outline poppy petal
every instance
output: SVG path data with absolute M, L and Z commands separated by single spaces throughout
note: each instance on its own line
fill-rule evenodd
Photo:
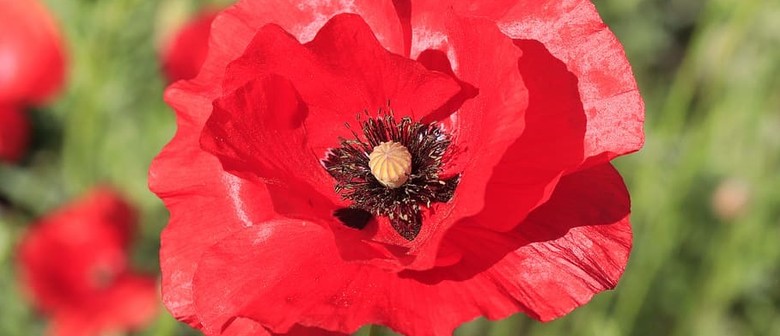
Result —
M 203 255 L 193 283 L 197 310 L 207 332 L 218 329 L 233 316 L 249 317 L 278 332 L 284 332 L 297 323 L 314 325 L 344 332 L 353 332 L 363 324 L 374 323 L 386 325 L 404 334 L 431 335 L 450 333 L 458 324 L 482 314 L 492 319 L 503 318 L 519 310 L 541 320 L 549 320 L 564 314 L 588 301 L 595 293 L 614 287 L 625 266 L 631 244 L 627 192 L 617 172 L 608 164 L 564 177 L 549 202 L 538 209 L 515 231 L 504 235 L 475 227 L 458 229 L 449 233 L 448 241 L 469 252 L 460 263 L 426 271 L 388 272 L 372 266 L 343 262 L 328 230 L 320 226 L 297 220 L 274 220 L 239 231 L 214 245 Z
M 360 17 L 349 14 L 341 14 L 331 19 L 321 30 L 313 41 L 304 46 L 278 27 L 273 25 L 264 27 L 257 34 L 243 56 L 229 65 L 223 87 L 227 95 L 252 80 L 272 74 L 288 78 L 302 103 L 295 115 L 287 116 L 291 123 L 285 128 L 305 133 L 306 145 L 317 158 L 311 162 L 318 164 L 319 159 L 324 157 L 327 149 L 338 146 L 340 137 L 350 138 L 352 134 L 343 124 L 359 121 L 355 118 L 365 111 L 373 115 L 378 108 L 390 106 L 399 117 L 409 115 L 418 121 L 442 105 L 461 89 L 449 76 L 437 72 L 426 70 L 422 65 L 389 52 L 380 45 L 370 28 Z M 244 113 L 234 107 L 221 105 L 235 114 Z M 322 182 L 321 178 L 311 181 Z
M 221 13 L 212 25 L 212 35 L 209 45 L 209 54 L 198 77 L 191 81 L 180 81 L 166 89 L 165 100 L 176 110 L 178 130 L 176 135 L 152 163 L 149 175 L 150 189 L 163 199 L 172 215 L 169 224 L 162 234 L 161 258 L 163 301 L 175 317 L 196 327 L 199 323 L 195 317 L 189 282 L 195 270 L 195 263 L 204 249 L 233 230 L 252 223 L 272 214 L 270 209 L 258 209 L 271 205 L 265 186 L 245 182 L 225 172 L 217 158 L 200 150 L 198 144 L 200 132 L 212 110 L 211 102 L 222 94 L 219 86 L 210 84 L 221 81 L 227 64 L 240 56 L 259 28 L 271 22 L 276 22 L 303 40 L 311 39 L 329 17 L 341 12 L 356 12 L 365 17 L 380 40 L 389 50 L 400 50 L 401 46 L 393 46 L 394 36 L 401 31 L 392 4 L 373 1 L 361 1 L 346 3 L 300 5 L 295 1 L 243 1 Z M 191 244 L 191 232 L 197 232 L 203 240 L 203 244 Z M 201 220 L 211 217 L 218 220 L 211 222 Z M 191 167 L 183 174 L 181 167 Z M 202 211 L 191 211 L 192 206 Z
M 256 1 L 243 0 L 223 11 L 213 22 L 209 44 L 209 52 L 201 72 L 195 81 L 213 89 L 210 83 L 221 82 L 227 64 L 240 56 L 260 28 L 271 23 L 276 24 L 302 42 L 309 42 L 325 23 L 332 17 L 340 13 L 355 13 L 363 17 L 384 47 L 393 52 L 399 53 L 403 50 L 401 39 L 402 32 L 398 18 L 390 1 L 374 1 L 370 0 L 313 2 L 302 3 L 294 0 L 273 1 L 265 0 Z
M 285 199 L 298 204 L 305 195 L 324 199 L 324 206 L 330 209 L 334 207 L 331 203 L 339 201 L 338 196 L 333 190 L 332 179 L 319 163 L 319 155 L 307 147 L 307 128 L 301 126 L 308 110 L 290 81 L 278 75 L 270 75 L 250 82 L 215 103 L 214 111 L 205 128 L 201 138 L 201 144 L 205 150 L 215 154 L 221 161 L 224 169 L 245 179 L 273 185 L 271 191 L 298 190 L 300 196 Z M 296 209 L 301 213 L 310 213 L 313 207 L 304 205 L 306 210 Z M 330 216 L 326 209 L 323 215 Z M 270 195 L 274 198 L 275 192 Z
M 549 53 L 540 42 L 529 40 L 514 42 L 524 53 L 517 64 L 529 93 L 529 104 L 525 114 L 525 128 L 520 138 L 511 145 L 495 165 L 489 175 L 484 193 L 485 197 L 485 206 L 472 220 L 487 228 L 499 231 L 507 231 L 518 225 L 531 210 L 548 200 L 560 178 L 567 171 L 578 167 L 583 159 L 583 137 L 586 127 L 586 118 L 577 88 L 577 78 L 567 70 L 565 65 Z
M 208 54 L 200 72 L 196 78 L 190 81 L 180 81 L 169 86 L 166 90 L 166 102 L 175 109 L 179 118 L 176 123 L 189 122 L 201 128 L 210 114 L 211 102 L 222 94 L 221 87 L 212 83 L 222 83 L 228 63 L 240 57 L 259 29 L 267 24 L 274 23 L 278 25 L 301 41 L 307 41 L 313 38 L 316 32 L 332 17 L 340 13 L 358 13 L 366 20 L 381 43 L 389 50 L 402 50 L 401 43 L 394 43 L 401 32 L 400 24 L 391 3 L 387 1 L 372 1 L 368 0 L 301 4 L 297 1 L 261 1 L 243 0 L 223 11 L 214 19 L 209 40 Z M 202 101 L 193 96 L 205 97 Z M 207 105 L 199 107 L 198 103 Z
M 430 219 L 425 221 L 418 238 L 422 244 L 414 246 L 412 253 L 422 256 L 409 268 L 422 269 L 434 267 L 439 243 L 445 232 L 461 217 L 478 213 L 485 205 L 485 189 L 493 168 L 500 161 L 503 154 L 521 135 L 525 126 L 525 114 L 528 104 L 528 93 L 518 67 L 518 60 L 522 54 L 521 50 L 499 31 L 495 24 L 486 20 L 460 17 L 450 11 L 442 10 L 448 14 L 413 17 L 412 25 L 413 29 L 412 54 L 419 53 L 418 59 L 429 68 L 452 74 L 461 82 L 462 94 L 452 99 L 454 104 L 449 105 L 430 116 L 434 121 L 439 121 L 452 137 L 451 153 L 444 166 L 443 176 L 462 174 L 455 196 L 448 204 L 442 205 Z
M 559 1 L 541 1 L 521 2 L 504 0 L 496 2 L 504 4 L 503 9 L 486 11 L 478 14 L 494 17 L 505 34 L 515 39 L 538 40 L 557 58 L 563 61 L 571 72 L 576 75 L 583 106 L 588 119 L 585 137 L 585 155 L 587 160 L 583 168 L 608 161 L 618 156 L 637 151 L 644 142 L 643 124 L 644 118 L 644 106 L 630 66 L 620 42 L 602 21 L 593 3 L 585 0 Z M 470 7 L 472 2 L 458 1 Z
M 505 0 L 476 2 L 465 0 L 439 1 L 420 0 L 414 2 L 414 6 L 407 0 L 395 0 L 396 5 L 404 27 L 406 36 L 411 40 L 410 53 L 414 58 L 427 49 L 445 50 L 449 43 L 449 36 L 441 29 L 450 9 L 459 15 L 486 18 L 497 23 L 501 31 L 514 40 L 538 40 L 556 58 L 564 62 L 566 66 L 578 79 L 578 87 L 587 120 L 585 139 L 585 162 L 580 169 L 606 162 L 618 156 L 633 152 L 641 148 L 644 141 L 643 125 L 644 117 L 644 105 L 631 69 L 620 42 L 602 21 L 592 2 L 587 0 L 527 1 Z M 451 51 L 450 59 L 458 52 Z
M 542 321 L 548 321 L 566 314 L 575 308 L 588 302 L 594 294 L 615 287 L 626 266 L 632 243 L 632 234 L 629 220 L 630 204 L 628 192 L 618 172 L 610 164 L 604 164 L 563 177 L 548 202 L 536 209 L 514 230 L 505 234 L 498 234 L 477 226 L 457 226 L 448 234 L 444 241 L 462 251 L 464 256 L 460 264 L 451 266 L 451 271 L 444 268 L 420 272 L 414 275 L 418 280 L 435 284 L 452 278 L 453 274 L 465 278 L 485 276 L 493 280 L 494 285 L 511 294 L 525 313 Z M 511 315 L 512 309 L 506 307 L 492 310 L 487 316 L 493 320 Z
M 272 215 L 270 203 L 265 186 L 246 182 L 224 171 L 218 159 L 199 148 L 198 142 L 201 128 L 211 110 L 211 103 L 208 97 L 180 89 L 174 89 L 166 92 L 166 99 L 178 113 L 178 130 L 173 139 L 152 162 L 149 174 L 149 188 L 162 198 L 171 215 L 169 223 L 162 233 L 160 255 L 162 275 L 163 300 L 173 316 L 193 326 L 199 325 L 192 306 L 191 289 L 188 283 L 195 271 L 196 263 L 204 249 L 234 230 L 268 218 Z M 200 244 L 192 244 L 193 235 L 197 236 Z M 187 82 L 179 82 L 181 87 L 192 86 Z
M 577 87 L 577 79 L 562 62 L 551 55 L 540 43 L 533 41 L 512 41 L 497 30 L 494 24 L 486 20 L 463 18 L 452 14 L 446 26 L 448 41 L 447 50 L 454 50 L 455 60 L 460 65 L 459 78 L 474 85 L 479 92 L 474 98 L 465 101 L 460 109 L 444 121 L 446 125 L 454 122 L 455 136 L 464 140 L 456 142 L 456 154 L 465 156 L 449 164 L 450 169 L 462 169 L 463 175 L 452 204 L 454 211 L 445 215 L 457 219 L 474 215 L 469 221 L 497 231 L 509 231 L 520 223 L 531 210 L 548 200 L 558 181 L 565 172 L 578 166 L 583 160 L 583 137 L 586 121 Z M 456 225 L 451 219 L 433 232 L 439 236 L 431 239 L 432 243 L 419 251 L 419 255 L 437 255 L 430 252 L 449 227 Z M 421 259 L 411 268 L 422 269 L 432 266 L 430 262 Z M 428 49 L 420 55 L 425 57 L 438 51 Z M 495 73 L 505 74 L 506 78 L 496 81 Z M 484 59 L 497 60 L 487 64 Z
M 418 63 L 390 53 L 377 42 L 369 27 L 358 16 L 343 14 L 335 17 L 326 24 L 311 43 L 303 46 L 277 26 L 269 25 L 262 28 L 241 58 L 230 64 L 223 87 L 230 92 L 215 102 L 214 111 L 204 130 L 201 142 L 204 149 L 218 156 L 228 171 L 244 178 L 278 186 L 271 189 L 277 204 L 285 203 L 288 215 L 312 214 L 313 210 L 322 218 L 330 218 L 337 204 L 341 207 L 347 206 L 334 191 L 334 181 L 320 164 L 328 148 L 338 146 L 339 138 L 352 136 L 344 124 L 366 109 L 372 110 L 387 105 L 388 100 L 398 116 L 409 115 L 419 120 L 449 100 L 460 88 L 454 80 L 442 73 L 428 70 Z M 314 195 L 304 201 L 299 195 Z

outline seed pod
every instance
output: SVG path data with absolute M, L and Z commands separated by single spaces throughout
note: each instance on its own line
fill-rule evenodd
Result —
M 369 166 L 374 177 L 383 185 L 389 188 L 396 188 L 402 185 L 408 180 L 411 169 L 412 158 L 407 148 L 399 143 L 392 141 L 387 141 L 375 146 L 372 152 L 369 156 Z

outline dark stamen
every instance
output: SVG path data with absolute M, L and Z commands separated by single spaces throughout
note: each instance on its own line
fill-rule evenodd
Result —
M 391 112 L 385 115 L 380 109 L 378 118 L 369 118 L 361 123 L 363 140 L 353 131 L 354 139 L 340 139 L 340 147 L 331 149 L 322 162 L 325 169 L 338 181 L 334 189 L 344 198 L 352 201 L 351 209 L 360 209 L 374 215 L 388 217 L 394 229 L 407 240 L 412 240 L 419 234 L 422 224 L 421 207 L 430 207 L 432 203 L 450 201 L 459 181 L 459 175 L 443 179 L 439 175 L 445 154 L 451 142 L 446 133 L 434 123 L 424 124 L 412 121 L 408 116 L 397 122 Z M 369 167 L 369 155 L 377 145 L 392 140 L 406 147 L 412 157 L 411 172 L 407 181 L 399 187 L 389 188 L 378 181 L 373 175 Z M 348 226 L 358 228 L 352 220 L 348 222 L 342 219 L 348 217 L 340 209 L 335 216 Z M 363 224 L 367 223 L 369 216 Z

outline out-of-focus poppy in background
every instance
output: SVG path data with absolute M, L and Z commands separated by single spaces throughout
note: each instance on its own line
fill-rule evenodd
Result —
M 661 335 L 780 335 L 780 292 L 776 283 L 780 273 L 780 176 L 780 81 L 780 28 L 780 2 L 757 0 L 690 0 L 654 1 L 595 0 L 596 9 L 624 47 L 647 107 L 646 144 L 640 153 L 614 161 L 632 195 L 633 249 L 617 289 L 599 294 L 590 303 L 555 321 L 543 324 L 518 313 L 497 323 L 479 319 L 459 327 L 456 335 Z M 106 229 L 93 230 L 82 224 L 82 237 L 102 237 L 94 249 L 53 266 L 37 267 L 53 274 L 69 274 L 50 284 L 73 287 L 75 276 L 108 250 L 125 266 L 90 273 L 78 291 L 105 290 L 128 275 L 159 273 L 160 234 L 170 215 L 147 186 L 148 166 L 176 131 L 175 113 L 162 102 L 164 88 L 171 80 L 164 72 L 164 52 L 187 22 L 195 22 L 207 8 L 224 8 L 232 4 L 227 0 L 138 0 L 104 1 L 82 0 L 0 0 L 0 112 L 0 155 L 4 155 L 0 167 L 0 299 L 0 335 L 37 335 L 56 328 L 58 321 L 51 296 L 42 303 L 22 271 L 30 258 L 21 252 L 35 239 L 43 251 L 58 246 L 60 252 L 73 247 L 73 239 L 29 238 L 46 231 L 45 237 L 60 236 L 66 230 L 45 229 L 81 198 L 102 182 L 112 184 L 138 212 L 137 238 L 120 249 Z M 145 323 L 117 325 L 108 332 L 132 329 L 139 335 L 195 335 L 199 332 L 175 320 L 157 297 L 156 315 Z M 283 3 L 304 11 L 321 2 L 288 0 L 261 7 L 270 14 L 284 16 Z M 224 332 L 265 332 L 264 328 L 240 316 Z M 74 318 L 65 325 L 84 332 L 105 319 L 96 314 L 87 322 Z M 471 9 L 491 14 L 503 2 L 471 2 Z M 437 35 L 407 26 L 415 37 L 436 40 Z M 128 307 L 110 305 L 104 312 L 126 316 Z M 39 252 L 36 258 L 66 258 L 70 253 Z M 356 333 L 391 334 L 386 329 L 365 327 Z M 570 5 L 577 1 L 546 1 L 547 6 Z M 360 1 L 322 1 L 331 4 L 360 5 Z M 120 293 L 113 297 L 129 306 L 133 301 Z M 179 55 L 201 54 L 194 46 Z M 546 38 L 555 39 L 559 34 L 553 29 Z M 193 162 L 181 161 L 182 172 Z M 209 25 L 195 23 L 197 32 Z M 297 326 L 292 331 L 312 332 Z M 192 234 L 193 241 L 207 238 Z M 97 280 L 98 287 L 84 285 Z
M 20 1 L 12 0 L 0 0 L 0 102 L 11 104 L 39 104 L 44 102 L 52 96 L 61 86 L 65 75 L 65 56 L 61 34 L 55 21 L 44 4 L 37 0 Z
M 164 41 L 161 53 L 163 71 L 168 81 L 173 82 L 183 79 L 192 79 L 197 75 L 206 58 L 208 47 L 208 41 L 210 28 L 213 21 L 216 16 L 217 11 L 213 10 L 205 10 L 176 30 L 173 36 Z
M 32 225 L 22 238 L 18 251 L 19 277 L 33 303 L 47 318 L 51 335 L 66 336 L 88 336 L 141 328 L 153 318 L 157 307 L 157 290 L 155 277 L 138 274 L 130 268 L 128 252 L 137 227 L 135 210 L 110 189 L 104 187 L 92 191 L 87 195 L 50 213 Z
M 60 31 L 54 19 L 44 5 L 36 0 L 24 1 L 0 0 L 0 161 L 13 163 L 22 159 L 28 148 L 30 132 L 30 118 L 24 110 L 33 105 L 40 105 L 51 99 L 54 94 L 61 88 L 64 79 L 66 58 Z

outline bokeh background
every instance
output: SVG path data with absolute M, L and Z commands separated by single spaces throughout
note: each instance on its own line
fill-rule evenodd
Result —
M 596 5 L 604 19 L 624 45 L 647 105 L 647 143 L 641 152 L 616 160 L 633 198 L 634 249 L 624 276 L 616 289 L 599 295 L 589 304 L 554 322 L 542 324 L 520 315 L 497 322 L 478 320 L 460 327 L 456 335 L 780 335 L 780 0 L 597 0 Z M 147 190 L 146 175 L 150 161 L 175 132 L 173 112 L 161 101 L 165 82 L 160 71 L 160 49 L 175 28 L 205 6 L 224 7 L 227 1 L 153 0 L 46 0 L 47 5 L 60 24 L 69 55 L 68 79 L 62 92 L 49 105 L 28 111 L 33 121 L 33 141 L 29 154 L 17 165 L 0 163 L 0 335 L 41 335 L 46 322 L 30 305 L 17 282 L 14 248 L 30 223 L 99 183 L 111 183 L 139 209 L 141 229 L 132 250 L 133 266 L 151 274 L 158 272 L 159 233 L 168 219 L 162 203 Z M 159 317 L 136 335 L 196 335 L 194 331 L 172 319 L 160 305 Z M 358 334 L 367 335 L 370 331 L 365 327 Z

